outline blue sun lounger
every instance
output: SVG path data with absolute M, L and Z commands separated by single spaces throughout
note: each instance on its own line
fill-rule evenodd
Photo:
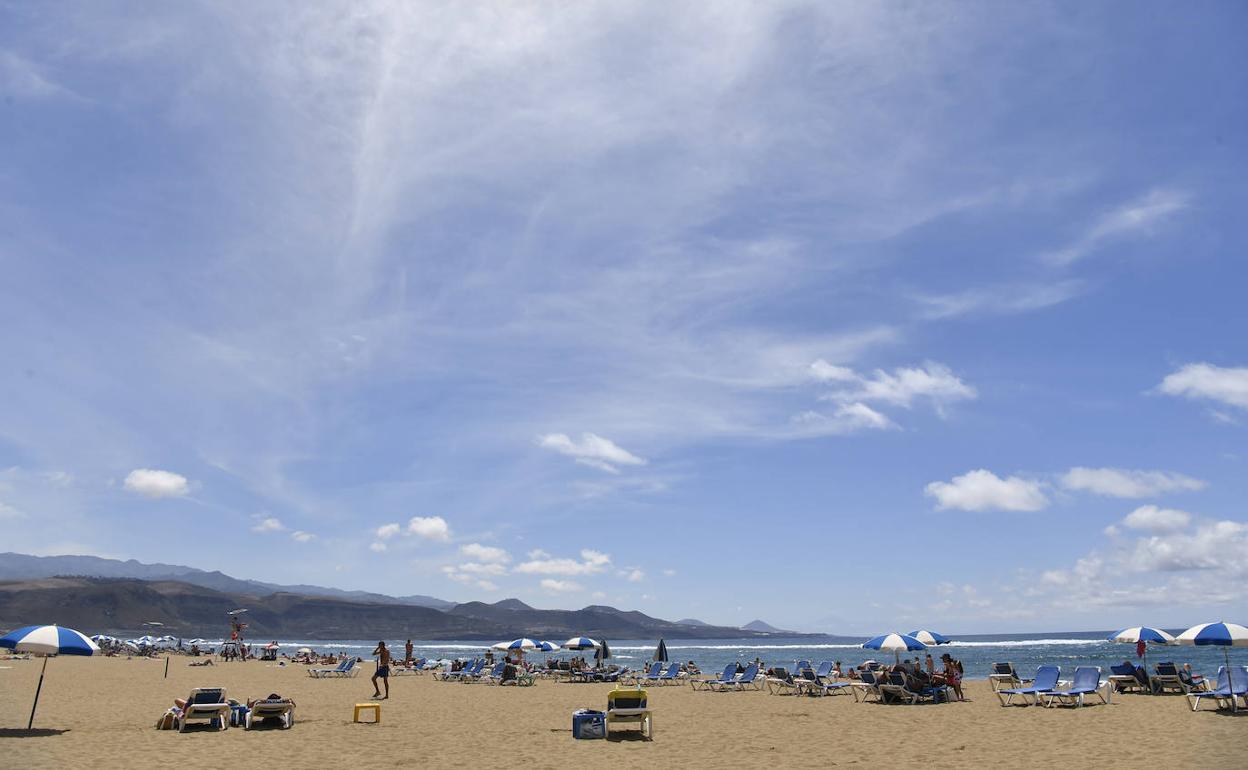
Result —
M 663 685 L 679 683 L 680 669 L 680 664 L 677 662 L 671 662 L 668 666 L 666 670 L 661 673 L 650 681 L 654 684 Z
M 758 664 L 750 664 L 741 675 L 728 682 L 715 682 L 710 685 L 710 689 L 714 691 L 726 691 L 730 690 L 737 691 L 747 689 L 761 689 L 763 683 L 758 679 L 759 669 Z
M 1105 696 L 1100 690 L 1101 668 L 1094 666 L 1078 666 L 1075 671 L 1071 687 L 1065 690 L 1054 689 L 1044 694 L 1046 707 L 1051 707 L 1060 701 L 1063 705 L 1084 706 L 1085 696 L 1094 694 L 1101 699 L 1101 703 L 1107 703 Z
M 716 679 L 690 679 L 690 685 L 693 690 L 705 689 L 710 690 L 716 684 L 724 684 L 729 683 L 735 680 L 736 663 L 727 664 L 720 676 Z
M 1219 708 L 1225 708 L 1237 698 L 1242 697 L 1248 698 L 1248 668 L 1241 666 L 1232 667 L 1229 676 L 1225 666 L 1221 666 L 1218 671 L 1216 685 L 1212 690 L 1189 693 L 1187 697 L 1194 711 L 1198 710 L 1203 698 L 1214 698 Z
M 663 669 L 663 662 L 657 661 L 652 663 L 648 669 L 643 672 L 638 672 L 635 676 L 630 677 L 636 684 L 653 683 L 658 679 Z
M 1040 705 L 1040 696 L 1055 689 L 1060 678 L 1060 666 L 1040 666 L 1037 670 L 1035 678 L 1030 686 L 998 690 L 996 694 L 1003 706 L 1010 705 L 1014 697 L 1031 698 L 1033 704 Z

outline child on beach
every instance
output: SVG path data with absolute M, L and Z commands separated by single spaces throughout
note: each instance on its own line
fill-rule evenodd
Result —
M 390 671 L 390 653 L 386 646 L 384 641 L 379 641 L 377 648 L 373 651 L 372 655 L 378 658 L 376 671 L 371 679 L 375 690 L 374 698 L 387 699 L 389 694 L 389 688 L 388 679 Z M 383 680 L 385 687 L 385 694 L 383 697 L 377 683 L 378 678 Z

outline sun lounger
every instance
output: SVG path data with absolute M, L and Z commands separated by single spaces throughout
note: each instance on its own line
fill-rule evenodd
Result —
M 335 668 L 314 668 L 308 669 L 309 676 L 315 678 L 324 678 L 341 675 L 354 666 L 355 662 L 354 658 L 341 661 Z
M 435 673 L 434 678 L 439 681 L 459 681 L 465 678 L 477 677 L 484 669 L 486 662 L 484 659 L 473 659 L 461 669 L 457 671 L 449 671 L 445 672 Z
M 1155 694 L 1169 691 L 1186 694 L 1189 690 L 1189 685 L 1183 681 L 1176 664 L 1172 662 L 1163 662 L 1156 664 L 1154 676 L 1151 678 L 1152 690 Z
M 218 720 L 218 730 L 227 730 L 230 720 L 231 704 L 225 699 L 225 688 L 197 688 L 192 690 L 181 709 L 181 715 L 177 718 L 178 732 L 185 732 L 188 723 L 192 721 L 207 721 Z
M 1006 662 L 1004 663 L 994 663 L 989 678 L 990 684 L 994 691 L 1005 689 L 1015 689 L 1023 687 L 1025 681 L 1019 677 L 1011 663 Z
M 797 680 L 788 673 L 787 669 L 780 667 L 772 668 L 772 674 L 764 679 L 768 693 L 774 695 L 796 695 L 802 692 Z
M 635 684 L 651 683 L 658 679 L 663 669 L 663 662 L 657 661 L 652 663 L 648 669 L 642 672 L 638 672 L 630 678 Z
M 888 683 L 880 685 L 881 701 L 886 702 L 895 701 L 914 704 L 922 700 L 940 701 L 945 688 L 933 686 L 923 687 L 919 689 L 912 689 L 907 680 L 905 674 L 898 672 L 891 672 L 888 678 Z
M 253 704 L 247 714 L 245 725 L 245 730 L 252 730 L 254 722 L 270 718 L 280 719 L 281 729 L 289 729 L 293 724 L 294 703 L 288 699 L 281 698 L 279 699 L 267 699 L 258 701 Z
M 488 684 L 497 684 L 501 682 L 507 664 L 506 661 L 500 661 L 488 670 L 472 675 L 460 677 L 460 681 L 464 683 L 484 682 Z
M 644 738 L 653 740 L 653 717 L 648 705 L 647 691 L 640 688 L 613 689 L 609 694 L 605 719 L 606 729 L 608 736 L 613 724 L 637 724 Z
M 731 682 L 735 679 L 736 664 L 727 664 L 718 678 L 706 679 L 690 679 L 691 690 L 710 690 L 714 684 L 719 684 Z
M 1110 666 L 1110 674 L 1107 679 L 1110 686 L 1116 692 L 1144 691 L 1144 687 L 1135 673 L 1135 666 L 1128 664 L 1119 664 Z
M 410 665 L 398 665 L 392 666 L 391 673 L 392 676 L 399 676 L 409 674 L 424 674 L 425 659 L 414 659 Z
M 714 691 L 739 691 L 749 689 L 762 690 L 763 683 L 759 678 L 759 665 L 751 663 L 742 674 L 727 682 L 712 682 L 709 688 Z
M 1187 696 L 1193 711 L 1197 711 L 1203 699 L 1208 698 L 1214 698 L 1218 709 L 1230 707 L 1236 698 L 1243 697 L 1248 701 L 1248 668 L 1241 666 L 1232 667 L 1229 674 L 1225 666 L 1221 666 L 1218 671 L 1215 686 L 1212 690 L 1189 693 Z
M 1040 696 L 1056 688 L 1060 675 L 1060 666 L 1040 666 L 1037 670 L 1035 678 L 1030 686 L 1002 689 L 995 691 L 1003 706 L 1011 704 L 1014 697 L 1020 697 L 1026 700 L 1029 696 L 1033 704 L 1040 705 Z
M 877 702 L 881 700 L 881 676 L 874 671 L 859 671 L 859 678 L 850 682 L 856 702 L 866 702 L 874 697 Z
M 1070 688 L 1063 690 L 1053 689 L 1043 694 L 1046 706 L 1051 707 L 1057 703 L 1081 707 L 1085 705 L 1085 696 L 1096 694 L 1103 704 L 1108 702 L 1101 690 L 1101 668 L 1096 666 L 1080 666 L 1075 669 L 1073 680 Z

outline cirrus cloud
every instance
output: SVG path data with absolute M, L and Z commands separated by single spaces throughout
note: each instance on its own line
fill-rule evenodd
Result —
M 566 434 L 560 433 L 552 433 L 539 436 L 537 440 L 538 445 L 572 458 L 578 463 L 611 473 L 619 473 L 619 466 L 638 466 L 646 464 L 646 460 L 626 450 L 611 440 L 586 431 L 578 442 Z
M 1073 467 L 1061 477 L 1060 482 L 1064 488 L 1074 491 L 1085 491 L 1099 495 L 1122 498 L 1138 498 L 1149 497 L 1172 491 L 1197 491 L 1207 487 L 1207 482 L 1177 473 L 1154 470 L 1130 470 L 1115 468 L 1097 468 Z

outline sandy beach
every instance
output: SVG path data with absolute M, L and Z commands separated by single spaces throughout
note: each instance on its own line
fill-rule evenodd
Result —
M 164 680 L 164 659 L 62 658 L 50 660 L 32 735 L 24 731 L 41 660 L 0 660 L 0 766 L 7 768 L 125 768 L 166 766 L 387 767 L 605 767 L 627 761 L 651 766 L 818 767 L 851 765 L 890 767 L 916 764 L 936 768 L 1022 764 L 1046 768 L 1104 762 L 1174 767 L 1243 768 L 1248 754 L 1248 717 L 1189 711 L 1184 697 L 1115 696 L 1113 705 L 1071 709 L 1002 708 L 985 682 L 967 682 L 968 703 L 916 706 L 860 704 L 847 696 L 820 698 L 771 696 L 764 692 L 722 693 L 693 692 L 688 686 L 649 688 L 656 729 L 655 740 L 576 741 L 571 737 L 571 712 L 582 707 L 603 709 L 610 685 L 540 683 L 531 689 L 435 682 L 429 675 L 393 677 L 380 725 L 352 724 L 352 704 L 370 700 L 370 662 L 356 679 L 318 680 L 309 678 L 304 667 L 257 662 L 198 668 L 175 656 Z M 225 686 L 229 697 L 241 700 L 277 693 L 297 701 L 296 723 L 292 730 L 157 731 L 153 723 L 168 706 L 195 686 Z

